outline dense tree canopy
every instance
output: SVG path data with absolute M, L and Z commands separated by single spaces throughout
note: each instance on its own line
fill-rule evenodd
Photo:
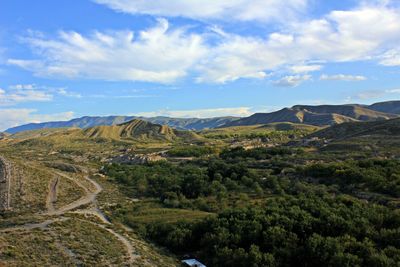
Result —
M 105 166 L 103 172 L 117 183 L 122 185 L 127 196 L 156 199 L 163 207 L 213 212 L 202 219 L 180 218 L 171 222 L 160 220 L 138 223 L 133 215 L 136 211 L 122 208 L 116 211 L 116 216 L 129 225 L 138 229 L 143 236 L 169 249 L 179 255 L 191 254 L 210 266 L 400 266 L 400 212 L 397 199 L 400 195 L 400 161 L 393 159 L 350 159 L 341 161 L 331 155 L 313 156 L 303 149 L 279 148 L 259 148 L 248 150 L 237 148 L 222 151 L 219 155 L 201 157 L 191 161 L 179 163 L 161 162 L 142 165 L 122 165 L 114 164 Z M 187 155 L 192 153 L 190 147 Z

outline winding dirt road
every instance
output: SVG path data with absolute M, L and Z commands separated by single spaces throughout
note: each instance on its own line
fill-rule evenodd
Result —
M 95 181 L 86 176 L 83 178 L 93 185 L 94 190 L 92 191 L 85 186 L 80 182 L 61 172 L 56 172 L 57 175 L 68 180 L 72 181 L 85 191 L 85 196 L 56 210 L 54 208 L 54 204 L 52 210 L 50 205 L 46 214 L 50 216 L 62 216 L 68 212 L 77 214 L 90 215 L 97 217 L 101 222 L 102 224 L 86 220 L 85 221 L 90 223 L 107 231 L 119 240 L 123 244 L 126 249 L 128 257 L 128 264 L 132 264 L 139 256 L 136 254 L 131 242 L 127 238 L 111 229 L 105 226 L 112 224 L 105 216 L 98 207 L 96 197 L 102 192 L 103 188 Z M 58 177 L 56 180 L 51 181 L 47 198 L 49 203 L 55 203 L 51 200 L 56 200 L 57 188 L 59 181 Z M 60 221 L 56 219 L 54 220 L 49 220 L 40 224 L 22 226 L 16 229 L 25 230 L 29 230 L 31 227 L 38 228 L 46 227 L 53 222 Z M 79 209 L 77 208 L 91 204 L 91 207 L 87 209 Z
M 113 235 L 125 246 L 128 257 L 128 261 L 130 264 L 134 263 L 135 260 L 140 257 L 140 256 L 135 253 L 135 250 L 131 243 L 127 238 L 111 229 L 106 227 L 105 225 L 100 224 L 92 222 L 88 222 L 96 226 L 105 230 Z
M 65 221 L 72 219 L 70 218 L 62 216 L 68 213 L 73 214 L 79 214 L 93 216 L 99 218 L 99 223 L 96 223 L 91 220 L 79 219 L 80 220 L 90 223 L 97 227 L 104 229 L 118 239 L 125 248 L 127 253 L 127 264 L 128 266 L 132 265 L 139 256 L 135 252 L 134 246 L 132 244 L 133 241 L 111 229 L 112 224 L 101 211 L 98 207 L 96 197 L 102 192 L 103 188 L 95 181 L 89 178 L 87 170 L 85 172 L 85 176 L 83 177 L 90 185 L 90 189 L 77 179 L 71 177 L 64 173 L 57 171 L 53 173 L 57 176 L 49 182 L 48 193 L 46 197 L 46 204 L 47 212 L 36 214 L 42 216 L 51 216 L 56 218 L 48 219 L 39 223 L 33 223 L 6 228 L 0 230 L 0 233 L 4 233 L 16 231 L 30 231 L 36 229 L 46 230 L 53 223 Z M 54 207 L 57 200 L 57 194 L 59 190 L 60 179 L 68 179 L 84 190 L 85 195 L 79 199 L 57 209 Z M 2 162 L 2 158 L 0 155 L 0 165 Z M 81 208 L 87 206 L 89 208 Z M 6 174 L 4 169 L 4 174 Z
M 54 204 L 57 200 L 57 189 L 59 182 L 59 178 L 57 177 L 50 182 L 49 188 L 49 192 L 46 201 L 46 207 L 49 213 L 54 212 L 55 210 Z
M 102 191 L 102 187 L 96 182 L 90 179 L 89 177 L 85 176 L 84 178 L 92 184 L 93 184 L 95 188 L 94 192 L 91 191 L 81 183 L 75 179 L 72 178 L 67 175 L 60 172 L 55 173 L 61 177 L 72 181 L 80 187 L 85 191 L 85 196 L 69 204 L 62 207 L 57 210 L 49 211 L 45 214 L 48 215 L 53 216 L 57 215 L 61 215 L 67 212 L 89 204 L 91 203 L 95 204 L 96 196 Z M 49 192 L 50 194 L 53 192 Z

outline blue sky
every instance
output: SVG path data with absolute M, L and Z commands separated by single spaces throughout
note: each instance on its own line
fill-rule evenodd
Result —
M 36 0 L 0 0 L 0 130 L 23 123 L 53 120 L 63 120 L 86 115 L 140 115 L 149 116 L 164 115 L 176 117 L 208 117 L 228 115 L 246 116 L 256 112 L 270 111 L 297 104 L 318 104 L 369 103 L 397 99 L 400 95 L 400 6 L 397 0 L 336 1 L 328 0 L 154 0 L 150 1 L 130 0 Z

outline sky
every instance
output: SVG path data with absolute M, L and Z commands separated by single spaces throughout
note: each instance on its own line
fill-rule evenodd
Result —
M 126 115 L 188 117 L 247 116 L 257 112 L 268 112 L 298 104 L 345 104 L 356 103 L 367 104 L 400 98 L 400 1 L 396 0 L 208 0 L 34 0 L 0 0 L 0 131 L 23 123 L 62 120 L 91 115 Z

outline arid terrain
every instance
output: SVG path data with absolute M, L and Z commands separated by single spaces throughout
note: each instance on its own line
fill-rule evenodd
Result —
M 364 122 L 355 121 L 323 127 L 288 122 L 209 129 L 198 132 L 179 130 L 135 119 L 119 125 L 94 127 L 85 129 L 72 128 L 46 129 L 22 132 L 7 136 L 0 141 L 0 188 L 1 192 L 0 245 L 0 263 L 8 266 L 179 266 L 181 260 L 189 256 L 197 258 L 211 266 L 226 266 L 245 259 L 262 266 L 287 266 L 296 261 L 298 249 L 304 249 L 320 262 L 335 262 L 337 258 L 324 258 L 319 249 L 309 247 L 318 234 L 323 242 L 338 242 L 333 255 L 340 257 L 342 249 L 348 252 L 357 266 L 369 261 L 387 261 L 381 266 L 393 266 L 400 261 L 396 254 L 399 249 L 395 240 L 400 204 L 400 171 L 397 166 L 400 158 L 399 118 Z M 354 245 L 375 251 L 376 258 L 363 258 Z M 363 219 L 364 228 L 357 229 L 357 236 L 351 236 L 355 223 Z M 262 243 L 267 234 L 272 238 L 282 238 L 277 244 Z M 255 239 L 246 242 L 247 231 L 254 231 Z M 336 232 L 331 232 L 325 225 L 333 224 Z M 321 217 L 316 212 L 321 208 L 327 213 Z M 349 220 L 345 228 L 341 229 L 342 222 L 335 221 Z M 225 223 L 228 218 L 238 232 Z M 340 243 L 346 238 L 350 240 L 341 247 Z M 261 258 L 253 258 L 252 253 L 259 253 Z M 380 215 L 384 218 L 380 224 L 376 220 Z M 308 224 L 309 230 L 298 230 Z M 304 219 L 296 219 L 300 211 Z M 286 231 L 287 235 L 281 236 L 280 231 Z M 366 243 L 365 238 L 370 238 L 372 243 Z M 382 224 L 386 232 L 378 229 Z M 355 214 L 355 218 L 350 220 L 350 214 Z M 296 248 L 288 246 L 293 241 Z M 382 243 L 387 236 L 389 243 Z M 353 206 L 341 206 L 351 202 Z M 232 253 L 238 257 L 229 258 Z M 219 249 L 210 250 L 214 245 Z M 225 231 L 221 237 L 219 231 Z

